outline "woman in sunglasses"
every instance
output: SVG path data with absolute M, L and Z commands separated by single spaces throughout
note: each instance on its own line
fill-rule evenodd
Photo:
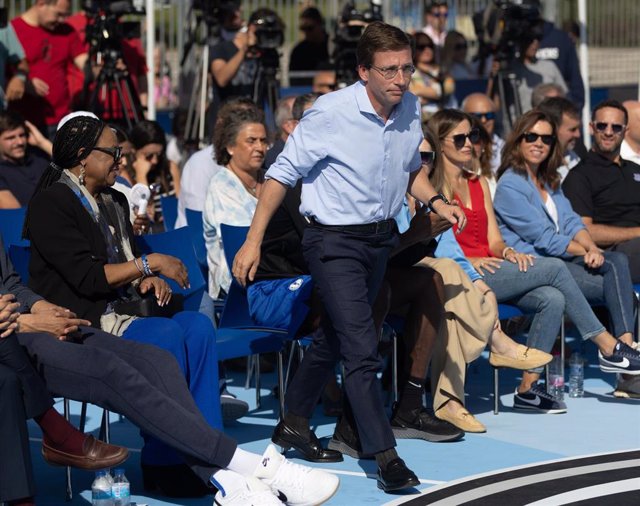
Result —
M 565 309 L 584 340 L 590 339 L 598 346 L 600 367 L 605 372 L 640 374 L 640 353 L 630 347 L 633 343 L 634 317 L 633 313 L 634 295 L 626 256 L 618 252 L 602 251 L 594 242 L 578 214 L 573 211 L 560 186 L 560 177 L 557 170 L 563 163 L 562 148 L 556 140 L 556 127 L 550 118 L 540 111 L 532 110 L 519 118 L 503 149 L 502 164 L 498 171 L 499 181 L 494 205 L 501 232 L 508 244 L 530 255 L 540 257 L 536 262 L 547 257 L 557 257 L 572 275 L 571 288 L 564 298 Z M 614 337 L 606 331 L 591 311 L 584 308 L 585 300 L 592 304 L 605 305 L 608 310 Z M 574 307 L 578 302 L 583 308 L 578 311 Z
M 158 253 L 140 254 L 134 241 L 126 196 L 111 188 L 119 172 L 122 152 L 114 132 L 99 119 L 85 116 L 71 118 L 57 133 L 53 146 L 52 161 L 40 181 L 28 208 L 25 234 L 31 240 L 30 285 L 35 292 L 60 306 L 67 308 L 92 326 L 125 339 L 155 345 L 173 354 L 185 375 L 191 393 L 204 417 L 212 427 L 221 428 L 215 331 L 209 318 L 201 313 L 181 311 L 170 317 L 141 317 L 142 311 L 130 312 L 136 307 L 162 310 L 172 299 L 171 287 L 160 275 L 172 279 L 185 289 L 189 284 L 187 269 L 179 259 Z M 170 495 L 199 494 L 208 491 L 176 454 L 161 442 L 146 436 L 141 459 L 146 488 L 158 488 Z M 143 305 L 142 298 L 152 303 Z
M 455 99 L 453 95 L 455 84 L 451 77 L 442 73 L 435 57 L 435 46 L 433 41 L 426 33 L 418 32 L 413 37 L 415 46 L 414 63 L 416 70 L 411 79 L 409 90 L 419 98 L 424 119 L 444 106 L 450 107 L 454 106 Z
M 153 213 L 153 218 L 156 223 L 163 223 L 160 197 L 169 196 L 179 196 L 180 190 L 180 170 L 177 164 L 166 157 L 166 149 L 167 145 L 165 133 L 156 121 L 144 120 L 137 123 L 131 130 L 129 134 L 129 139 L 134 149 L 132 166 L 135 174 L 135 182 L 150 186 L 152 190 L 153 205 L 152 209 Z

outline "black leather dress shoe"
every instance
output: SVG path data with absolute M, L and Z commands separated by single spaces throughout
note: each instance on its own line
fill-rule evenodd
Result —
M 343 461 L 342 454 L 337 451 L 323 448 L 319 440 L 313 431 L 310 431 L 309 436 L 305 436 L 294 429 L 285 424 L 284 421 L 280 421 L 276 427 L 272 436 L 272 442 L 286 450 L 293 448 L 301 454 L 305 460 L 312 462 L 339 462 Z
M 394 491 L 409 488 L 415 487 L 420 484 L 416 475 L 411 470 L 407 468 L 403 460 L 398 457 L 387 464 L 384 469 L 380 467 L 378 468 L 377 487 L 386 492 Z

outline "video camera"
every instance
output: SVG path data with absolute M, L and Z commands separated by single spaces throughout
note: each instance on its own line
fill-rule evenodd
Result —
M 89 19 L 86 29 L 86 39 L 90 46 L 91 54 L 100 54 L 107 57 L 112 56 L 114 60 L 120 55 L 122 39 L 140 38 L 140 22 L 120 22 L 119 18 L 124 15 L 137 15 L 141 16 L 146 14 L 143 0 L 123 0 L 119 1 L 99 0 L 84 0 L 83 7 Z
M 261 68 L 269 73 L 274 74 L 279 66 L 279 56 L 278 49 L 283 45 L 285 37 L 284 32 L 284 26 L 281 20 L 275 12 L 268 9 L 259 9 L 252 14 L 249 19 L 249 23 L 255 27 L 256 43 L 248 49 L 247 57 L 258 59 Z
M 353 83 L 358 79 L 357 70 L 357 44 L 367 25 L 374 21 L 383 21 L 382 10 L 382 0 L 370 0 L 369 8 L 363 11 L 357 9 L 354 2 L 350 1 L 346 3 L 336 26 L 334 41 L 335 47 L 333 58 L 336 70 L 337 85 L 340 88 Z
M 491 54 L 497 62 L 509 62 L 515 58 L 524 41 L 531 41 L 542 36 L 542 20 L 539 9 L 535 2 L 518 4 L 508 0 L 495 0 L 493 4 L 474 14 L 473 19 L 474 28 L 479 42 L 478 58 L 484 60 Z

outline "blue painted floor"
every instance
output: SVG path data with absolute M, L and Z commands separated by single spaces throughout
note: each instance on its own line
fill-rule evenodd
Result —
M 620 400 L 611 396 L 616 376 L 599 372 L 594 346 L 587 345 L 586 352 L 591 365 L 586 368 L 585 397 L 577 399 L 567 398 L 568 413 L 560 415 L 523 414 L 512 410 L 513 392 L 518 380 L 518 371 L 503 370 L 500 375 L 501 413 L 493 416 L 492 373 L 485 355 L 469 366 L 467 380 L 467 406 L 489 430 L 486 434 L 468 434 L 462 441 L 451 443 L 430 443 L 422 441 L 402 440 L 398 441 L 398 453 L 422 480 L 421 490 L 463 477 L 500 469 L 568 457 L 640 448 L 640 401 Z M 375 487 L 375 461 L 357 461 L 347 457 L 343 463 L 322 466 L 338 474 L 341 480 L 340 490 L 327 505 L 374 505 L 401 502 L 402 497 L 384 494 Z M 212 505 L 212 497 L 195 500 L 168 500 L 144 493 L 139 466 L 139 450 L 141 442 L 137 429 L 126 420 L 118 421 L 116 415 L 112 415 L 112 442 L 130 447 L 131 456 L 124 466 L 131 484 L 132 498 L 139 505 Z M 249 415 L 226 430 L 239 441 L 243 449 L 259 453 L 264 451 L 276 420 L 277 401 L 264 389 L 262 409 L 250 411 Z M 32 450 L 38 485 L 38 505 L 64 505 L 64 469 L 47 466 L 40 456 L 39 429 L 31 422 Z M 75 495 L 71 504 L 83 505 L 90 504 L 90 486 L 94 475 L 81 471 L 73 471 L 73 480 Z M 255 391 L 243 389 L 244 376 L 233 375 L 231 390 L 255 408 Z M 318 408 L 316 432 L 319 437 L 331 436 L 335 419 L 323 417 Z M 95 430 L 99 426 L 101 410 L 90 406 L 87 430 Z M 265 387 L 275 384 L 275 375 L 264 375 L 262 383 Z M 80 407 L 72 405 L 73 421 L 77 422 Z

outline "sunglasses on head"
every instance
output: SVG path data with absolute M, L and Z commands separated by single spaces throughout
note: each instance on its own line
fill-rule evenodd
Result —
M 433 151 L 420 151 L 421 163 L 424 165 L 432 165 L 435 159 L 435 152 Z
M 534 143 L 540 138 L 545 145 L 550 146 L 555 140 L 555 136 L 550 134 L 543 134 L 543 135 L 532 132 L 522 134 L 521 139 L 528 143 Z
M 459 150 L 463 148 L 466 142 L 467 137 L 472 144 L 477 144 L 480 140 L 480 132 L 476 127 L 465 134 L 457 134 L 452 136 L 451 138 L 453 142 L 455 148 Z
M 117 146 L 115 147 L 94 147 L 93 150 L 101 152 L 112 156 L 115 163 L 116 163 L 121 159 L 122 155 L 122 146 Z
M 599 132 L 605 132 L 609 126 L 610 126 L 613 133 L 616 134 L 620 134 L 624 129 L 625 125 L 621 124 L 616 124 L 601 122 L 596 122 L 595 124 L 594 122 L 595 129 Z
M 481 120 L 490 121 L 495 120 L 496 116 L 496 112 L 486 112 L 484 113 L 471 113 L 472 115 L 473 116 Z

